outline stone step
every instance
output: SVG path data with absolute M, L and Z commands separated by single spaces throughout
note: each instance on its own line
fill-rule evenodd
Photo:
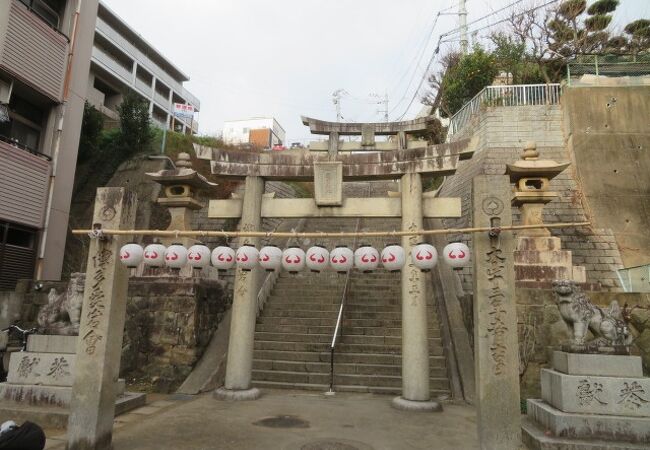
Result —
M 332 311 L 295 310 L 285 309 L 266 310 L 266 307 L 264 313 L 264 317 L 283 317 L 306 318 L 334 318 L 336 321 L 336 313 Z M 365 311 L 361 312 L 353 311 L 345 311 L 345 317 L 349 319 L 373 319 L 382 320 L 386 319 L 391 320 L 396 320 L 401 318 L 401 312 L 381 312 Z
M 302 342 L 323 343 L 330 343 L 332 339 L 332 334 L 308 334 L 263 332 L 255 332 L 255 339 L 262 341 Z M 341 345 L 356 344 L 382 345 L 397 346 L 401 346 L 401 335 L 397 336 L 386 336 L 364 335 L 346 334 L 341 337 L 339 341 Z M 429 337 L 429 341 L 436 345 L 442 345 L 440 338 L 434 337 Z
M 277 310 L 303 310 L 326 311 L 337 312 L 341 306 L 334 303 L 328 303 L 312 302 L 308 303 L 302 302 L 291 302 L 281 303 L 273 301 L 267 303 L 264 309 L 265 313 Z M 374 305 L 352 304 L 346 304 L 344 308 L 346 312 L 362 312 L 366 311 L 373 312 L 401 312 L 401 305 Z
M 292 383 L 265 381 L 252 381 L 253 386 L 261 388 L 280 389 L 307 390 L 325 392 L 329 391 L 329 381 L 325 384 Z M 377 386 L 345 385 L 334 385 L 334 392 L 355 392 L 379 394 L 392 395 L 397 395 L 401 394 L 401 387 L 381 387 Z M 450 394 L 449 390 L 445 389 L 430 389 L 431 397 L 435 399 L 440 397 L 444 398 L 448 398 Z
M 276 360 L 329 363 L 331 354 L 329 349 L 320 351 L 307 352 L 268 350 L 254 350 L 254 359 L 259 360 Z M 335 359 L 336 363 L 357 363 L 362 364 L 401 365 L 401 354 L 383 354 L 361 353 L 342 353 L 337 350 L 335 354 Z M 430 356 L 429 361 L 431 367 L 435 367 L 442 368 L 446 367 L 446 361 L 444 356 Z
M 256 328 L 256 332 L 273 332 L 291 334 L 332 334 L 334 330 L 334 326 L 310 326 L 290 325 L 262 324 L 257 323 Z M 384 336 L 401 336 L 402 331 L 400 327 L 389 328 L 385 327 L 344 327 L 344 334 L 349 335 Z M 430 326 L 428 330 L 429 337 L 440 337 L 440 330 Z
M 330 373 L 314 373 L 283 371 L 263 370 L 253 370 L 252 375 L 252 379 L 256 381 L 270 381 L 288 383 L 319 384 L 329 384 L 330 380 Z M 334 379 L 334 385 L 341 385 L 356 386 L 354 385 L 381 387 L 394 387 L 401 388 L 402 381 L 400 376 L 369 375 L 347 374 L 335 374 Z M 430 389 L 446 390 L 449 388 L 447 378 L 438 378 L 432 377 L 430 380 Z
M 0 420 L 13 420 L 18 423 L 29 421 L 39 424 L 42 428 L 57 429 L 67 428 L 69 412 L 69 408 L 65 407 L 51 406 L 41 405 L 35 406 L 22 399 L 16 402 L 5 399 L 0 404 Z M 126 392 L 116 399 L 115 408 L 115 416 L 122 414 L 145 405 L 146 401 L 146 394 L 142 393 Z
M 257 320 L 257 324 L 282 325 L 319 326 L 327 326 L 334 327 L 338 317 L 334 316 L 323 318 L 313 318 L 305 317 L 301 318 L 295 317 L 271 317 L 262 315 Z M 348 319 L 344 318 L 342 322 L 344 327 L 394 327 L 401 328 L 402 323 L 401 319 Z M 430 325 L 434 323 L 437 327 L 437 320 L 430 320 Z
M 290 305 L 294 304 L 296 302 L 306 302 L 333 305 L 339 307 L 341 303 L 341 296 L 313 294 L 315 295 L 304 295 L 298 298 L 287 297 L 283 296 L 275 295 L 270 296 L 267 300 L 268 305 L 272 302 L 275 304 Z M 391 297 L 387 298 L 373 297 L 372 298 L 357 296 L 346 296 L 346 305 L 360 305 L 373 306 L 392 305 L 401 306 L 401 297 Z
M 303 352 L 320 352 L 329 350 L 329 343 L 297 342 L 275 341 L 264 341 L 255 339 L 254 349 L 265 350 L 292 351 Z M 337 353 L 360 353 L 383 354 L 401 354 L 401 345 L 395 345 L 352 344 L 344 343 L 339 343 L 336 348 Z M 429 341 L 429 354 L 435 356 L 439 356 L 443 355 L 443 349 L 440 339 L 431 338 Z
M 267 359 L 254 359 L 253 364 L 253 369 L 263 371 L 304 372 L 309 373 L 328 374 L 330 370 L 330 362 L 309 362 L 285 360 Z M 397 364 L 388 364 L 384 365 L 380 364 L 346 363 L 338 363 L 335 354 L 335 374 L 377 375 L 397 377 L 401 377 L 401 365 Z M 435 378 L 446 378 L 447 372 L 445 367 L 430 366 L 430 377 Z

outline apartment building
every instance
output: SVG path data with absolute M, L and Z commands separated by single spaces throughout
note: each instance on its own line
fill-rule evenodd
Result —
M 249 144 L 262 148 L 270 148 L 274 145 L 284 144 L 286 137 L 286 133 L 284 129 L 274 117 L 257 117 L 248 119 L 228 121 L 224 122 L 223 133 L 223 138 L 225 143 L 234 145 Z
M 13 289 L 18 278 L 59 279 L 67 232 L 68 218 L 90 61 L 90 57 L 97 10 L 97 0 L 1 0 L 0 5 L 0 289 Z
M 154 124 L 160 127 L 166 126 L 179 132 L 194 133 L 198 132 L 198 122 L 194 119 L 173 117 L 172 112 L 174 103 L 190 105 L 198 112 L 201 104 L 198 99 L 183 87 L 183 83 L 189 80 L 188 76 L 157 50 L 100 0 L 98 12 L 87 91 L 87 100 L 105 115 L 108 120 L 118 121 L 117 106 L 121 103 L 124 93 L 131 89 L 147 101 Z

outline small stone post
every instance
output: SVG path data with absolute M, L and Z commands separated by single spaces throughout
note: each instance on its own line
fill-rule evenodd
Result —
M 511 232 L 485 232 L 473 234 L 474 294 L 474 328 L 476 395 L 480 448 L 484 450 L 517 450 L 521 447 L 520 428 L 520 399 L 517 320 L 515 304 L 514 247 L 514 239 Z M 512 194 L 508 176 L 492 175 L 481 175 L 473 179 L 473 213 L 474 227 L 499 227 L 512 225 L 510 199 Z
M 68 426 L 68 450 L 102 450 L 111 448 L 112 433 L 116 395 L 115 389 L 119 372 L 125 318 L 128 281 L 128 270 L 119 263 L 119 250 L 126 241 L 126 237 L 106 236 L 91 239 L 89 251 L 77 350 L 77 355 Z M 92 225 L 96 229 L 130 229 L 134 228 L 137 201 L 134 194 L 122 188 L 110 187 L 97 189 Z
M 427 310 L 425 276 L 410 260 L 411 247 L 417 244 L 422 236 L 404 236 L 401 241 L 407 256 L 407 262 L 402 271 L 402 396 L 393 399 L 393 406 L 399 409 L 431 411 L 441 411 L 442 407 L 436 401 L 430 401 L 429 376 L 429 351 L 427 325 Z M 422 187 L 421 176 L 416 173 L 406 173 L 401 179 L 402 221 L 402 231 L 412 231 L 422 229 L 423 223 L 422 200 Z
M 257 313 L 257 280 L 259 268 L 252 271 L 244 271 L 238 268 L 236 271 L 226 372 L 225 383 L 224 387 L 217 389 L 215 396 L 220 399 L 237 400 L 252 400 L 258 398 L 260 394 L 259 390 L 251 387 L 255 324 Z M 240 231 L 259 231 L 261 227 L 261 206 L 264 189 L 264 181 L 261 177 L 253 176 L 246 176 Z M 241 238 L 240 245 L 249 244 L 257 246 L 260 238 Z

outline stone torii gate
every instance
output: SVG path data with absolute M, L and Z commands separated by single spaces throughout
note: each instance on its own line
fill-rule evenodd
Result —
M 244 199 L 210 200 L 209 218 L 241 218 L 240 231 L 261 230 L 261 218 L 358 217 L 401 217 L 403 231 L 423 230 L 423 219 L 461 217 L 461 202 L 459 198 L 435 198 L 422 192 L 422 177 L 453 175 L 460 160 L 471 158 L 473 152 L 469 140 L 437 145 L 413 137 L 426 131 L 426 119 L 387 123 L 347 123 L 329 122 L 303 117 L 303 123 L 309 126 L 312 133 L 328 135 L 328 141 L 310 143 L 309 149 L 298 149 L 279 152 L 261 152 L 216 149 L 195 145 L 197 157 L 211 160 L 212 173 L 227 179 L 245 180 Z M 442 410 L 437 402 L 431 401 L 429 387 L 429 366 L 425 276 L 411 263 L 407 263 L 402 272 L 402 395 L 394 400 L 393 405 L 403 409 Z M 251 387 L 256 309 L 256 273 L 237 269 L 236 273 L 225 386 L 215 392 L 218 398 L 237 400 L 252 400 L 259 396 L 259 390 Z M 342 181 L 396 180 L 401 180 L 401 193 L 385 198 L 343 198 Z M 315 197 L 304 199 L 278 199 L 264 195 L 266 180 L 283 181 L 314 181 Z M 402 237 L 402 245 L 408 254 L 422 236 Z M 361 136 L 361 141 L 343 142 L 338 138 L 345 135 Z M 240 244 L 259 245 L 259 238 L 246 237 Z M 375 135 L 390 136 L 386 141 L 375 141 Z

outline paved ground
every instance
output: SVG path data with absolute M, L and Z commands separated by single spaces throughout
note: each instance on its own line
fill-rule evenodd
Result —
M 278 450 L 395 450 L 409 449 L 464 450 L 478 449 L 475 412 L 471 406 L 446 404 L 444 413 L 421 413 L 397 411 L 390 406 L 391 397 L 368 394 L 338 394 L 333 397 L 301 391 L 265 390 L 262 398 L 253 402 L 229 402 L 217 401 L 208 394 L 196 397 L 153 397 L 151 403 L 130 413 L 117 417 L 113 439 L 115 450 L 154 450 L 173 449 L 196 450 L 220 449 L 255 450 L 261 449 Z M 46 449 L 64 449 L 64 436 L 51 434 Z

